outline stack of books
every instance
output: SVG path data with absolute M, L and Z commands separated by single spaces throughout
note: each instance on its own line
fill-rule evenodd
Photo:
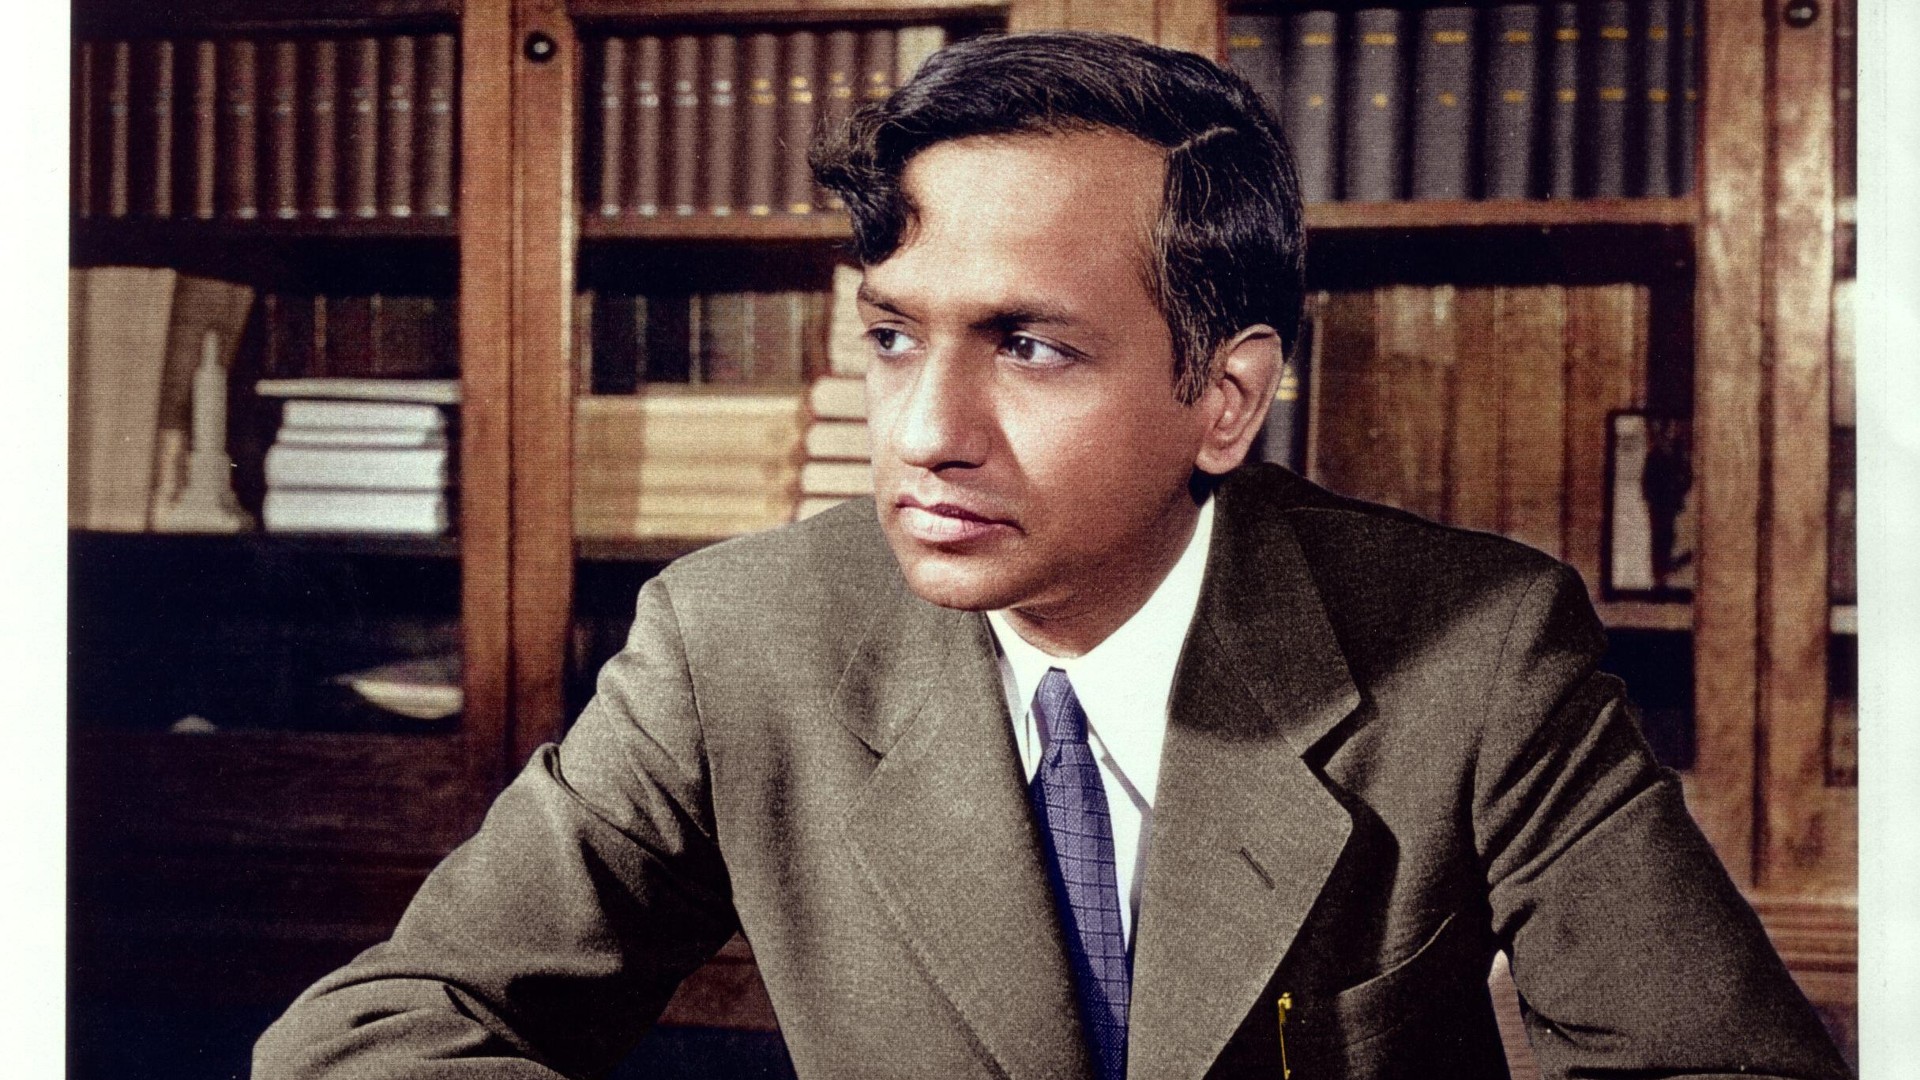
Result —
M 809 423 L 805 440 L 806 460 L 801 472 L 801 500 L 796 510 L 796 520 L 806 518 L 852 497 L 873 493 L 871 457 L 863 380 L 871 352 L 855 302 L 861 274 L 853 267 L 839 266 L 835 272 L 829 322 L 828 373 L 815 381 L 809 392 Z
M 574 504 L 576 536 L 585 540 L 715 539 L 774 527 L 790 520 L 794 505 L 805 403 L 801 391 L 715 391 L 684 387 L 650 387 L 631 395 L 597 395 L 578 398 L 575 409 Z
M 72 207 L 77 218 L 301 220 L 449 217 L 454 213 L 458 48 L 452 33 L 400 34 L 375 36 L 200 40 L 92 40 L 76 43 L 73 64 Z
M 595 394 L 626 394 L 653 382 L 767 387 L 793 391 L 803 387 L 819 349 L 813 343 L 825 318 L 827 295 L 824 291 L 791 290 L 661 294 L 630 294 L 587 290 L 575 294 L 573 355 L 577 381 Z
M 263 380 L 255 388 L 262 397 L 286 398 L 281 424 L 265 462 L 266 494 L 263 513 L 265 529 L 276 532 L 340 532 L 437 535 L 447 532 L 451 521 L 450 494 L 454 487 L 448 409 L 458 403 L 458 381 L 307 378 Z

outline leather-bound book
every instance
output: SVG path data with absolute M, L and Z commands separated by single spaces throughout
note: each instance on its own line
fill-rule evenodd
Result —
M 1415 48 L 1415 76 L 1414 133 L 1412 157 L 1412 196 L 1417 199 L 1467 199 L 1473 194 L 1471 179 L 1472 124 L 1478 80 L 1476 10 L 1462 5 L 1422 9 L 1418 14 L 1418 38 Z
M 220 169 L 225 190 L 224 207 L 227 216 L 240 219 L 256 219 L 259 215 L 258 152 L 258 92 L 257 45 L 251 40 L 235 40 L 223 43 L 223 94 Z
M 859 72 L 859 34 L 849 28 L 827 32 L 818 90 L 819 131 L 830 132 L 839 130 L 851 113 Z M 815 205 L 827 209 L 843 209 L 844 201 L 837 195 L 816 184 L 814 192 Z
M 773 33 L 755 33 L 747 39 L 745 140 L 742 157 L 743 201 L 749 214 L 766 215 L 772 212 L 777 198 L 780 176 L 778 153 L 779 119 L 779 76 L 780 38 Z
M 1580 4 L 1571 0 L 1556 0 L 1551 5 L 1551 39 L 1547 44 L 1546 148 L 1547 168 L 1547 194 L 1553 198 L 1573 198 L 1578 194 L 1581 97 L 1583 87 L 1580 58 Z
M 1524 199 L 1535 195 L 1535 131 L 1537 116 L 1540 40 L 1540 9 L 1535 3 L 1501 4 L 1488 12 L 1486 56 L 1488 67 L 1483 114 L 1483 194 L 1490 199 Z
M 455 135 L 455 114 L 458 73 L 456 38 L 450 33 L 434 33 L 424 36 L 425 59 L 422 89 L 425 101 L 420 146 L 418 207 L 421 213 L 434 217 L 451 217 L 455 204 L 454 167 L 456 158 Z
M 1227 58 L 1229 67 L 1252 85 L 1275 117 L 1282 115 L 1285 98 L 1283 38 L 1286 17 L 1272 14 L 1251 15 L 1235 14 L 1229 16 L 1227 24 Z
M 1630 117 L 1630 64 L 1634 49 L 1627 0 L 1598 0 L 1593 45 L 1593 91 L 1590 101 L 1590 120 L 1582 128 L 1590 137 L 1588 156 L 1590 178 L 1584 193 L 1594 197 L 1620 197 L 1627 194 L 1628 152 Z
M 1643 115 L 1641 127 L 1641 182 L 1638 194 L 1651 197 L 1664 197 L 1673 194 L 1671 141 L 1673 136 L 1672 113 L 1675 106 L 1672 58 L 1676 36 L 1673 32 L 1673 0 L 1644 0 L 1645 24 L 1639 39 L 1641 43 L 1640 80 L 1644 90 L 1641 100 Z
M 1344 194 L 1347 200 L 1378 201 L 1400 199 L 1403 189 L 1401 178 L 1405 157 L 1405 70 L 1402 62 L 1405 12 L 1397 9 L 1371 8 L 1354 12 L 1347 93 Z
M 317 37 L 306 46 L 305 107 L 306 120 L 305 133 L 307 180 L 307 206 L 312 217 L 325 220 L 336 218 L 339 213 L 338 179 L 339 167 L 338 143 L 339 49 L 337 40 Z
M 298 46 L 292 39 L 281 39 L 269 45 L 266 105 L 266 206 L 272 216 L 279 219 L 294 219 L 300 214 L 298 186 Z
M 1697 163 L 1698 140 L 1698 44 L 1696 32 L 1699 0 L 1677 0 L 1679 7 L 1679 32 L 1674 63 L 1678 102 L 1674 118 L 1674 186 L 1676 194 L 1691 194 L 1694 187 Z M 1842 178 L 1851 177 L 1852 155 L 1850 151 L 1842 159 L 1849 171 Z M 1844 133 L 1851 139 L 1852 129 L 1850 124 L 1836 126 L 1836 133 Z M 1853 54 L 1850 37 L 1843 53 L 1851 61 Z M 1848 95 L 1840 100 L 1850 107 L 1852 86 L 1846 83 Z M 1851 194 L 1850 186 L 1844 193 Z
M 70 208 L 74 217 L 85 219 L 95 215 L 96 151 L 101 125 L 96 55 L 101 47 L 90 41 L 74 42 L 72 62 L 72 86 L 70 128 Z
M 1337 199 L 1339 163 L 1337 149 L 1336 104 L 1339 99 L 1340 46 L 1339 17 L 1334 11 L 1303 11 L 1288 15 L 1285 104 L 1281 118 L 1295 153 L 1303 199 L 1311 203 Z
M 172 40 L 161 39 L 147 43 L 142 100 L 144 114 L 142 152 L 144 184 L 143 212 L 159 219 L 171 218 L 175 214 L 176 102 L 174 89 L 176 77 L 176 45 Z
M 611 218 L 622 213 L 623 170 L 628 160 L 626 150 L 627 97 L 631 84 L 629 68 L 630 41 L 616 36 L 602 39 L 599 46 L 597 115 L 598 119 L 598 213 Z
M 628 170 L 631 176 L 626 205 L 631 211 L 646 216 L 658 215 L 663 198 L 664 110 L 662 94 L 664 73 L 664 46 L 660 37 L 648 35 L 633 40 L 630 69 L 632 81 L 629 93 L 633 110 L 633 130 Z
M 218 141 L 218 50 L 215 42 L 204 40 L 194 42 L 191 59 L 189 107 L 190 133 L 189 178 L 191 216 L 203 220 L 213 219 L 217 211 Z
M 385 38 L 382 57 L 383 111 L 380 145 L 384 210 L 388 215 L 401 218 L 412 216 L 414 211 L 413 192 L 415 181 L 415 90 L 417 79 L 417 39 L 413 35 L 396 34 Z
M 344 83 L 346 107 L 344 131 L 341 142 L 346 202 L 353 217 L 374 218 L 380 213 L 379 191 L 380 127 L 379 104 L 380 80 L 380 40 L 370 36 L 357 38 L 349 43 Z
M 813 182 L 806 155 L 813 137 L 816 116 L 815 85 L 818 57 L 818 36 L 814 31 L 802 29 L 787 32 L 784 42 L 784 109 L 780 156 L 782 178 L 779 204 L 787 213 L 808 214 L 813 208 Z
M 698 186 L 701 145 L 701 100 L 700 65 L 701 38 L 690 35 L 678 35 L 671 39 L 668 46 L 670 107 L 669 135 L 671 150 L 667 201 L 677 215 L 691 215 L 696 212 L 700 194 Z
M 713 33 L 706 37 L 706 85 L 707 89 L 706 134 L 702 140 L 705 172 L 706 202 L 708 210 L 715 215 L 730 215 L 736 207 L 738 186 L 737 161 L 739 138 L 737 96 L 739 77 L 738 36 L 730 33 Z
M 132 174 L 132 47 L 128 41 L 114 41 L 107 49 L 106 130 L 105 148 L 106 212 L 109 217 L 124 218 L 130 213 Z
M 864 31 L 861 36 L 860 61 L 860 96 L 866 100 L 882 100 L 891 95 L 894 88 L 894 77 L 897 61 L 897 34 L 893 28 L 875 27 Z

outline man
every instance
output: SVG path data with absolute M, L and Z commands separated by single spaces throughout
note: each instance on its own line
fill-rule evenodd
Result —
M 391 939 L 312 988 L 260 1042 L 256 1076 L 550 1076 L 600 1073 L 620 1059 L 683 979 L 738 929 L 748 937 L 801 1077 L 1468 1077 L 1505 1075 L 1485 980 L 1496 949 L 1508 951 L 1538 1057 L 1549 1074 L 1844 1076 L 1844 1067 L 1642 741 L 1618 683 L 1594 670 L 1604 639 L 1575 576 L 1537 552 L 1331 495 L 1274 467 L 1241 468 L 1300 320 L 1303 240 L 1293 171 L 1277 127 L 1243 83 L 1202 59 L 1107 35 L 1027 35 L 960 44 L 816 154 L 816 172 L 851 205 L 873 358 L 868 384 L 877 497 L 682 560 L 643 587 L 630 640 L 564 744 L 540 752 L 471 839 L 430 877 Z

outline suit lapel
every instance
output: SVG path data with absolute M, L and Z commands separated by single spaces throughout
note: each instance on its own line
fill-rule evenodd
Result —
M 1359 699 L 1292 532 L 1278 516 L 1243 508 L 1231 485 L 1222 489 L 1207 579 L 1174 686 L 1136 938 L 1128 1075 L 1182 1080 L 1203 1075 L 1241 1023 L 1285 956 L 1345 845 L 1351 819 L 1300 756 L 1358 705 Z
M 840 684 L 836 700 L 842 722 L 882 757 L 846 814 L 846 836 L 856 861 L 923 968 L 985 1048 L 1011 1078 L 1086 1076 L 1089 1068 L 1063 943 L 1055 915 L 988 630 L 983 616 L 939 609 L 911 596 L 902 585 L 869 625 Z

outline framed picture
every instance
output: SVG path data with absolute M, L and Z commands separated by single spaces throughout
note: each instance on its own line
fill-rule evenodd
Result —
M 1693 479 L 1691 426 L 1689 418 L 1653 415 L 1641 412 L 1610 413 L 1607 517 L 1604 543 L 1605 591 L 1609 597 L 1670 600 L 1690 598 L 1696 579 L 1697 549 L 1697 496 Z

